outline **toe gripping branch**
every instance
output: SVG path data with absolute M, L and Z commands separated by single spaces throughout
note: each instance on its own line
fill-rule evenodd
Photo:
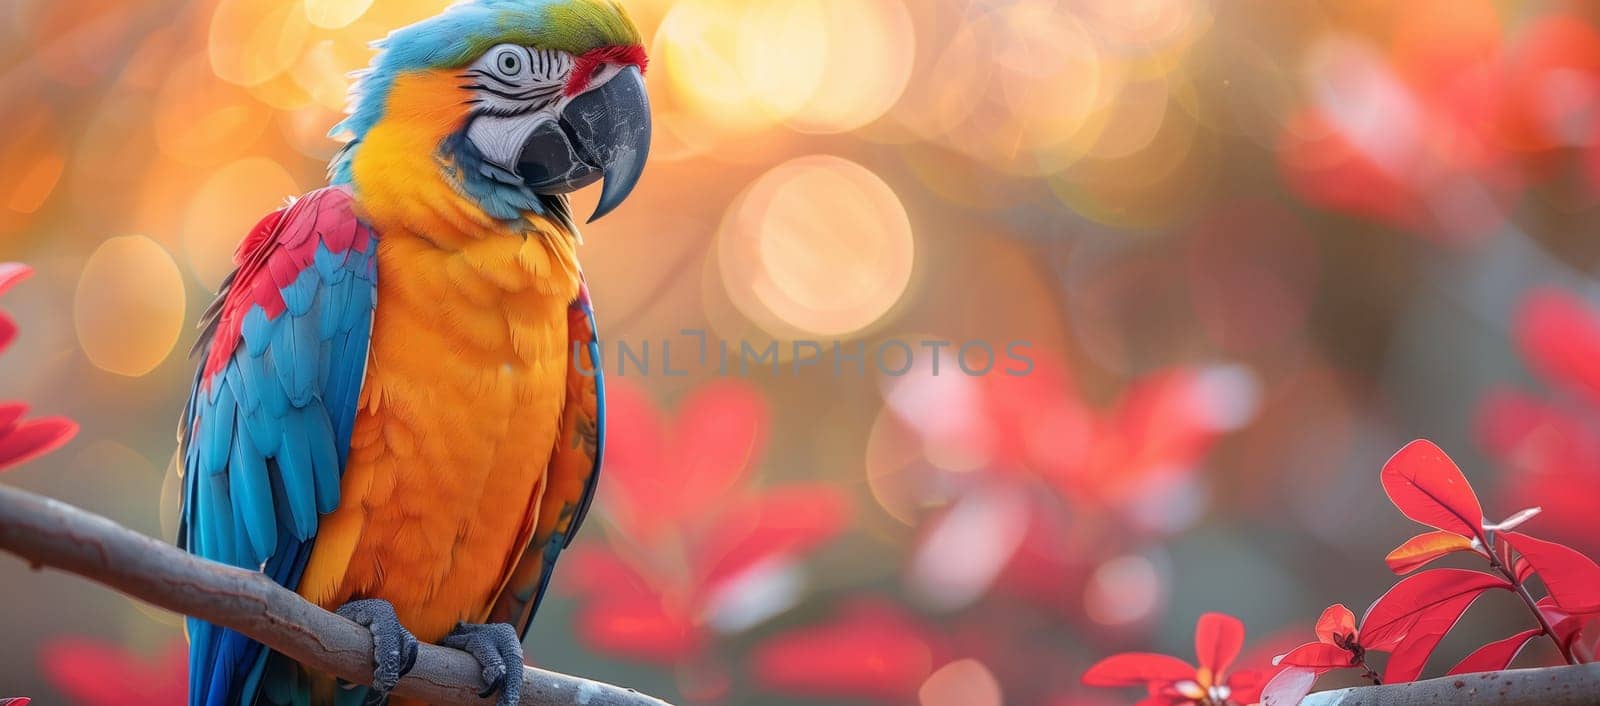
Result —
M 473 656 L 482 667 L 482 678 L 486 687 L 479 697 L 486 697 L 499 693 L 498 706 L 513 706 L 519 702 L 522 683 L 523 652 L 521 640 L 515 628 L 509 624 L 470 624 L 462 623 L 441 641 L 440 645 L 461 650 Z
M 336 610 L 337 614 L 369 629 L 373 635 L 375 668 L 371 690 L 367 704 L 382 704 L 404 675 L 410 672 L 416 663 L 420 647 L 419 642 L 401 623 L 393 607 L 389 602 L 378 599 L 352 601 Z

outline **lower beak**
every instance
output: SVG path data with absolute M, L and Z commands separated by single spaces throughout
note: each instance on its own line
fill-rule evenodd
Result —
M 543 193 L 566 193 L 589 184 L 603 176 L 604 181 L 598 207 L 589 221 L 594 222 L 619 207 L 631 193 L 643 172 L 650 148 L 652 131 L 650 108 L 641 70 L 628 66 L 603 84 L 574 98 L 563 111 L 558 126 L 551 125 L 535 132 L 525 145 L 520 160 L 519 171 L 536 191 Z

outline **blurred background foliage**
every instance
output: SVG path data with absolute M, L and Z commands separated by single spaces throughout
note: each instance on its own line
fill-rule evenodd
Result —
M 596 515 L 562 568 L 529 644 L 530 660 L 694 704 L 870 703 L 964 706 L 1105 704 L 1075 684 L 1093 658 L 1133 647 L 1185 654 L 1196 615 L 1208 609 L 1240 615 L 1258 638 L 1257 661 L 1300 641 L 1321 607 L 1338 600 L 1360 609 L 1388 584 L 1382 554 L 1413 531 L 1382 499 L 1376 470 L 1408 438 L 1430 436 L 1462 461 L 1493 516 L 1543 503 L 1536 531 L 1596 550 L 1591 514 L 1600 504 L 1600 236 L 1600 10 L 1586 2 L 1180 0 L 626 0 L 649 42 L 657 151 L 629 206 L 588 230 L 583 255 L 606 339 L 638 346 L 698 329 L 730 342 L 1026 341 L 1037 366 L 1030 376 L 934 374 L 927 354 L 906 377 L 832 372 L 827 365 L 725 376 L 710 368 L 612 379 L 611 454 Z M 171 539 L 175 525 L 174 426 L 194 368 L 183 353 L 240 237 L 284 198 L 320 186 L 351 72 L 369 60 L 368 41 L 442 9 L 444 0 L 6 0 L 0 17 L 0 260 L 26 260 L 40 271 L 5 300 L 24 333 L 0 365 L 0 393 L 84 424 L 72 446 L 5 479 L 108 515 L 137 530 Z M 58 704 L 169 703 L 183 691 L 180 621 L 80 581 L 0 561 L 0 690 Z M 1518 617 L 1485 604 L 1444 647 L 1502 635 Z

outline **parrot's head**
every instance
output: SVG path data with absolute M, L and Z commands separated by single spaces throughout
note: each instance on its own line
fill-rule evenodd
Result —
M 438 174 L 456 194 L 472 200 L 489 216 L 507 222 L 521 222 L 533 213 L 568 222 L 564 195 L 603 179 L 602 193 L 592 222 L 615 209 L 628 197 L 643 172 L 651 141 L 650 109 L 643 79 L 647 61 L 639 32 L 616 0 L 463 0 L 435 17 L 395 31 L 376 45 L 381 50 L 353 88 L 350 116 L 334 129 L 352 140 L 331 165 L 332 180 L 406 199 L 405 183 Z

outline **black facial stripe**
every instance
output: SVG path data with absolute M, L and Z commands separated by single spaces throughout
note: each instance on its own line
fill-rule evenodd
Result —
M 472 87 L 504 99 L 515 101 L 532 101 L 552 97 L 561 91 L 561 86 L 541 86 L 519 93 L 505 92 L 492 87 L 479 85 Z
M 473 78 L 486 78 L 500 84 L 508 89 L 520 89 L 522 87 L 515 83 L 509 81 L 492 72 L 485 71 L 477 69 L 472 69 L 467 72 L 466 77 Z

